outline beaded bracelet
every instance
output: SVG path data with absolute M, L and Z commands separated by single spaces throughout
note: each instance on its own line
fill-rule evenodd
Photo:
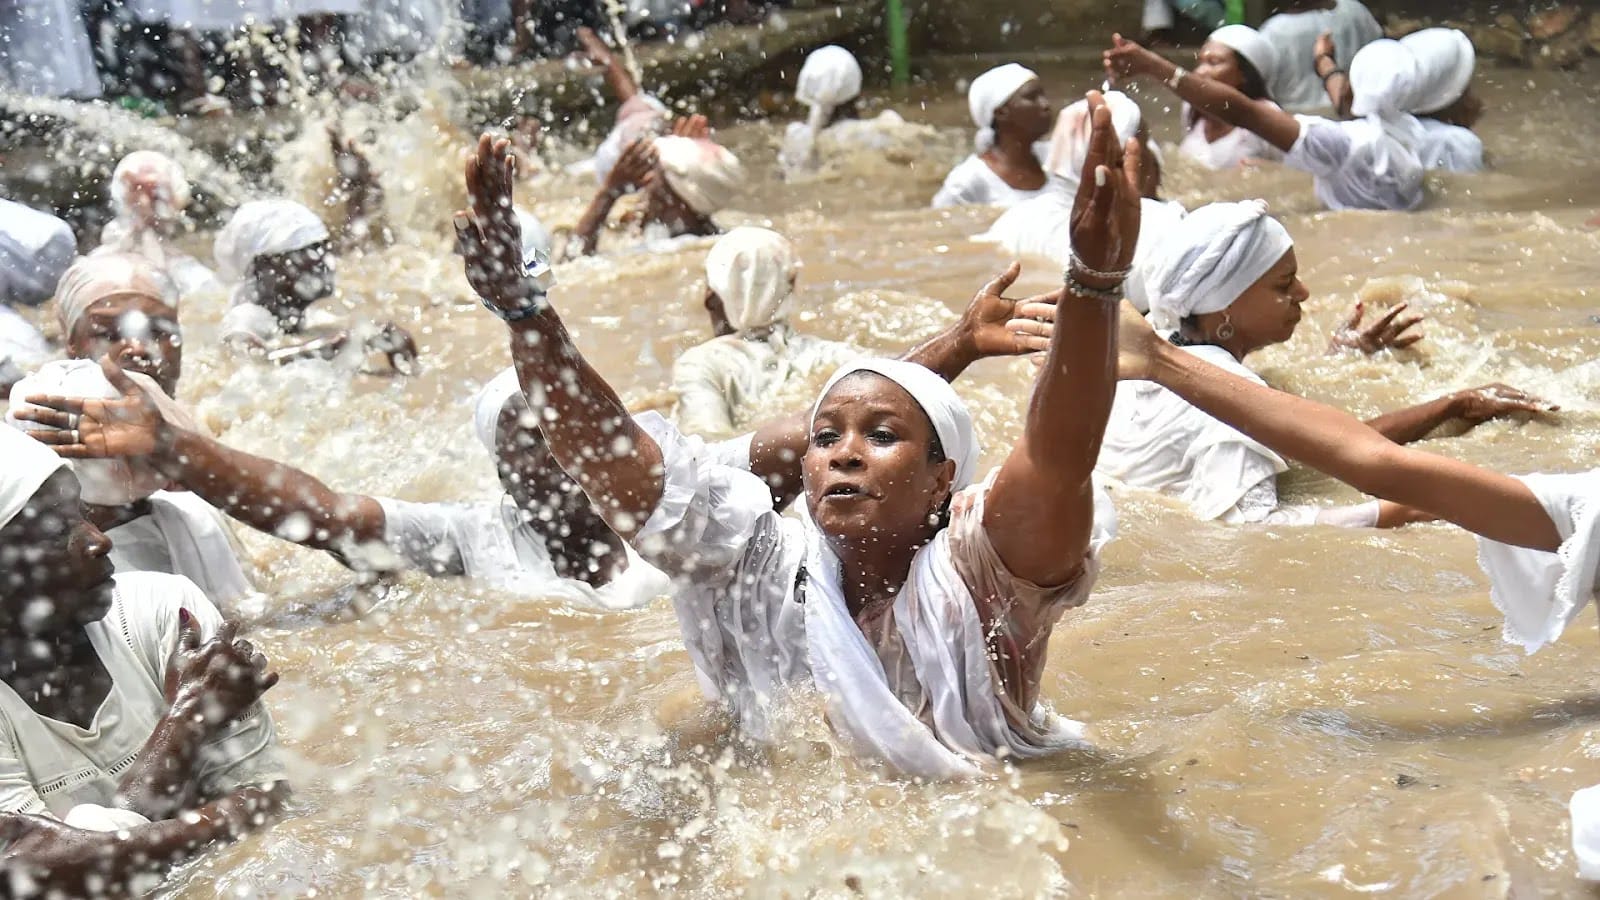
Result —
M 1119 281 L 1109 288 L 1096 288 L 1085 285 L 1078 281 L 1070 272 L 1065 279 L 1065 285 L 1069 293 L 1081 297 L 1112 302 L 1119 302 L 1125 298 L 1124 281 Z
M 1073 271 L 1092 278 L 1120 281 L 1124 280 L 1131 272 L 1131 267 L 1121 270 L 1105 271 L 1096 269 L 1088 265 L 1077 255 L 1075 251 L 1071 251 L 1069 257 L 1069 266 L 1063 273 L 1064 279 L 1071 280 Z

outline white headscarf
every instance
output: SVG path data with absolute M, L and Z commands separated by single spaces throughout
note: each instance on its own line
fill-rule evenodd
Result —
M 1381 39 L 1365 45 L 1352 60 L 1349 77 L 1352 93 L 1352 114 L 1359 117 L 1387 117 L 1407 112 L 1417 91 L 1421 75 L 1416 56 L 1397 40 Z
M 973 121 L 978 130 L 974 142 L 976 151 L 981 154 L 992 147 L 995 141 L 993 121 L 996 112 L 1026 85 L 1039 79 L 1036 73 L 1020 64 L 1010 63 L 989 70 L 973 80 L 968 91 L 969 110 Z
M 709 215 L 726 207 L 743 184 L 744 174 L 740 160 L 724 147 L 710 140 L 672 136 L 655 138 L 654 144 L 662 170 L 671 189 L 694 210 L 703 215 Z
M 0 457 L 6 461 L 0 468 L 0 528 L 4 528 L 21 512 L 47 479 L 66 466 L 66 462 L 50 449 L 19 430 L 12 428 L 0 428 Z
M 95 303 L 114 295 L 139 294 L 168 306 L 176 316 L 179 305 L 179 293 L 170 279 L 143 256 L 115 252 L 96 254 L 78 259 L 62 277 L 56 292 L 56 307 L 63 334 L 70 337 L 75 326 Z
M 37 395 L 51 395 L 104 399 L 118 398 L 122 395 L 105 377 L 98 362 L 86 360 L 62 360 L 48 363 L 12 387 L 6 423 L 24 431 L 56 430 L 38 423 L 17 419 L 16 412 L 29 406 L 25 398 Z M 83 500 L 87 503 L 110 506 L 124 505 L 147 497 L 164 487 L 168 480 L 148 463 L 118 459 L 72 460 L 71 466 L 79 478 Z M 170 415 L 176 406 L 152 380 L 138 372 L 127 374 L 162 407 L 164 415 Z M 192 424 L 187 415 L 179 413 L 180 424 Z
M 306 248 L 329 239 L 329 232 L 319 216 L 303 205 L 287 198 L 247 202 L 239 207 L 214 240 L 214 253 L 220 274 L 226 282 L 238 282 L 244 279 L 253 260 L 258 256 L 283 254 Z
M 76 239 L 67 223 L 54 216 L 8 200 L 0 199 L 0 303 L 35 305 L 42 303 L 51 296 L 59 279 L 77 254 Z
M 1214 203 L 1192 211 L 1170 231 L 1157 250 L 1146 280 L 1152 324 L 1159 329 L 1176 329 L 1185 317 L 1223 311 L 1277 263 L 1294 244 L 1283 225 L 1267 214 L 1267 204 L 1259 199 L 1240 202 Z
M 1050 139 L 1050 147 L 1045 166 L 1048 172 L 1068 180 L 1074 187 L 1078 184 L 1087 156 L 1092 130 L 1092 119 L 1087 99 L 1081 99 L 1062 109 Z M 1111 113 L 1113 126 L 1119 143 L 1123 145 L 1136 137 L 1142 122 L 1142 113 L 1138 104 L 1121 91 L 1107 91 L 1103 95 Z
M 909 393 L 930 420 L 939 439 L 945 458 L 956 462 L 956 472 L 950 490 L 959 491 L 972 483 L 976 475 L 980 452 L 969 411 L 949 383 L 928 368 L 911 362 L 881 358 L 868 358 L 842 366 L 827 382 L 814 406 L 810 417 L 813 425 L 822 401 L 839 381 L 857 372 L 870 372 L 887 378 Z
M 1450 28 L 1428 28 L 1407 35 L 1398 42 L 1416 58 L 1418 76 L 1415 88 L 1405 107 L 1406 111 L 1416 114 L 1432 113 L 1448 107 L 1461 97 L 1469 87 L 1475 67 L 1475 52 L 1469 37 L 1461 31 Z
M 154 151 L 140 150 L 129 154 L 120 160 L 113 173 L 110 189 L 113 209 L 119 219 L 129 218 L 133 214 L 129 202 L 130 187 L 140 183 L 149 184 L 155 187 L 156 210 L 158 217 L 171 217 L 187 207 L 191 199 L 190 185 L 180 164 L 166 155 Z
M 722 300 L 731 324 L 740 332 L 767 326 L 785 319 L 793 292 L 793 278 L 800 266 L 793 247 L 785 237 L 770 229 L 751 227 L 736 227 L 720 238 L 706 257 L 707 284 Z
M 861 66 L 851 52 L 837 45 L 830 45 L 817 49 L 808 55 L 797 77 L 795 97 L 810 108 L 808 124 L 813 134 L 820 133 L 834 109 L 856 98 L 861 92 L 863 77 Z
M 522 392 L 518 377 L 514 367 L 508 367 L 485 384 L 473 398 L 473 425 L 475 435 L 492 456 L 497 454 L 497 430 L 498 420 L 507 402 Z
M 1271 84 L 1278 65 L 1276 50 L 1255 28 L 1240 24 L 1232 24 L 1215 30 L 1208 36 L 1208 40 L 1217 42 L 1229 48 L 1251 64 L 1261 76 L 1264 84 Z

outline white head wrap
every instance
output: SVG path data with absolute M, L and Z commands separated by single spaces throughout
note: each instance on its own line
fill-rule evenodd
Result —
M 993 121 L 995 113 L 1023 87 L 1039 78 L 1035 72 L 1019 64 L 1009 63 L 989 70 L 973 80 L 968 91 L 969 110 L 973 121 L 978 130 L 974 142 L 976 152 L 983 153 L 993 146 L 995 139 Z
M 808 55 L 798 75 L 795 93 L 797 99 L 811 109 L 808 121 L 813 134 L 819 133 L 834 109 L 856 98 L 861 92 L 863 77 L 861 66 L 851 52 L 837 45 L 830 45 L 817 49 Z
M 1075 186 L 1079 181 L 1087 156 L 1092 130 L 1092 119 L 1087 99 L 1081 99 L 1061 110 L 1052 133 L 1046 167 L 1049 172 L 1068 180 Z M 1142 122 L 1142 113 L 1138 104 L 1121 91 L 1107 91 L 1103 95 L 1112 117 L 1112 123 L 1120 145 L 1136 137 Z
M 1367 44 L 1357 52 L 1350 65 L 1349 76 L 1352 93 L 1352 113 L 1359 117 L 1387 117 L 1406 112 L 1410 106 L 1420 80 L 1420 74 L 1416 56 L 1397 40 L 1381 39 Z
M 484 385 L 473 398 L 473 421 L 474 433 L 491 455 L 497 455 L 496 443 L 498 419 L 508 401 L 522 392 L 518 377 L 514 367 L 508 367 Z
M 8 200 L 0 199 L 0 303 L 35 305 L 42 303 L 51 296 L 59 279 L 77 254 L 76 239 L 67 223 L 54 216 Z
M 709 215 L 726 207 L 743 184 L 744 174 L 740 160 L 725 148 L 709 140 L 672 136 L 655 138 L 654 144 L 662 170 L 671 189 L 694 210 L 703 215 Z
M 248 202 L 239 207 L 214 240 L 214 251 L 219 273 L 226 282 L 242 281 L 254 259 L 259 256 L 283 254 L 306 248 L 329 239 L 329 232 L 319 217 L 304 205 L 287 199 Z
M 952 491 L 959 491 L 972 483 L 975 478 L 980 454 L 969 411 L 949 383 L 926 367 L 907 361 L 878 358 L 869 358 L 844 365 L 825 384 L 811 415 L 813 425 L 822 401 L 839 381 L 857 372 L 869 372 L 888 378 L 911 395 L 930 420 L 938 437 L 945 457 L 956 462 L 956 472 L 951 487 Z
M 113 208 L 119 218 L 130 216 L 129 197 L 130 188 L 137 184 L 148 184 L 155 187 L 156 212 L 159 218 L 169 217 L 186 208 L 191 200 L 190 185 L 180 164 L 166 155 L 154 151 L 142 150 L 128 154 L 118 164 L 113 173 L 110 189 Z
M 1152 324 L 1159 329 L 1175 329 L 1185 317 L 1223 311 L 1268 271 L 1292 248 L 1293 242 L 1283 225 L 1268 215 L 1265 201 L 1252 200 L 1240 202 L 1213 203 L 1191 212 L 1170 231 L 1158 248 L 1146 280 Z
M 785 318 L 793 291 L 793 278 L 799 266 L 793 246 L 785 237 L 770 229 L 751 227 L 736 227 L 720 238 L 706 257 L 707 284 L 722 300 L 731 324 L 741 332 L 770 325 Z
M 6 461 L 0 468 L 0 528 L 5 527 L 23 510 L 47 479 L 66 466 L 66 462 L 46 446 L 15 428 L 0 428 L 0 457 Z
M 1469 37 L 1461 31 L 1450 28 L 1428 28 L 1405 36 L 1398 42 L 1416 58 L 1418 74 L 1416 87 L 1406 106 L 1406 111 L 1418 114 L 1437 112 L 1456 102 L 1468 90 L 1475 67 L 1475 52 Z
M 17 419 L 16 412 L 30 405 L 24 399 L 35 395 L 52 395 L 105 399 L 118 398 L 121 394 L 105 377 L 98 362 L 86 360 L 63 360 L 48 363 L 12 387 L 6 419 L 9 424 L 24 431 L 55 430 L 37 423 Z M 166 485 L 167 479 L 149 465 L 138 460 L 74 460 L 71 464 L 80 481 L 83 501 L 93 504 L 111 506 L 128 504 L 149 496 Z M 174 405 L 153 381 L 137 373 L 128 373 L 144 390 L 159 395 L 158 406 L 165 398 L 164 413 Z
M 176 313 L 179 305 L 179 293 L 170 279 L 144 257 L 123 253 L 97 253 L 77 260 L 62 277 L 56 291 L 56 307 L 63 334 L 70 337 L 75 326 L 94 304 L 110 296 L 122 294 L 139 294 L 155 300 L 169 307 Z
M 1229 48 L 1251 64 L 1262 78 L 1264 84 L 1271 84 L 1278 66 L 1276 49 L 1256 29 L 1242 24 L 1227 25 L 1212 32 L 1207 38 Z
M 594 160 L 596 177 L 602 183 L 619 160 L 621 155 L 635 140 L 657 130 L 671 113 L 659 99 L 644 93 L 639 93 L 623 103 L 618 112 L 615 125 L 596 151 Z

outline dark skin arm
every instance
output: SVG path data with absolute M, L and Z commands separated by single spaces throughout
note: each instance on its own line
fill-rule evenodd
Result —
M 1418 405 L 1379 416 L 1367 421 L 1367 425 L 1397 444 L 1407 444 L 1423 439 L 1441 425 L 1454 420 L 1462 420 L 1474 427 L 1494 419 L 1521 414 L 1552 413 L 1560 408 L 1505 385 L 1492 384 L 1458 392 Z
M 1178 83 L 1175 92 L 1198 111 L 1257 134 L 1278 149 L 1288 153 L 1300 134 L 1300 124 L 1293 116 L 1267 101 L 1254 101 L 1230 86 L 1189 72 Z M 1104 64 L 1108 77 L 1119 83 L 1138 78 L 1154 79 L 1165 84 L 1177 69 L 1177 65 L 1119 35 L 1114 35 L 1113 47 L 1104 53 Z
M 629 146 L 622 154 L 574 228 L 574 233 L 580 241 L 580 255 L 592 255 L 597 251 L 600 232 L 616 203 L 623 195 L 646 186 L 658 176 L 656 151 L 648 139 L 640 139 Z
M 1549 552 L 1560 548 L 1558 529 L 1530 489 L 1521 481 L 1481 467 L 1397 445 L 1348 414 L 1322 404 L 1256 384 L 1223 371 L 1162 341 L 1130 306 L 1124 306 L 1119 347 L 1119 377 L 1153 381 L 1280 454 L 1299 461 L 1355 487 L 1364 493 L 1421 511 L 1495 541 Z
M 328 133 L 338 180 L 337 194 L 344 199 L 346 206 L 346 218 L 337 242 L 338 251 L 342 253 L 368 243 L 382 230 L 377 223 L 383 204 L 383 190 L 369 160 L 352 139 L 345 139 L 338 129 L 330 127 Z
M 1338 69 L 1336 57 L 1336 46 L 1330 33 L 1322 33 L 1314 46 L 1313 63 L 1316 73 L 1321 80 L 1337 115 L 1342 118 L 1349 117 L 1353 100 L 1353 93 L 1347 73 Z
M 19 410 L 19 417 L 58 428 L 67 428 L 69 415 L 77 415 L 78 444 L 68 444 L 68 430 L 34 432 L 65 458 L 146 458 L 163 473 L 223 511 L 261 531 L 282 537 L 282 525 L 300 516 L 310 523 L 309 533 L 299 544 L 336 553 L 352 545 L 382 541 L 385 520 L 380 503 L 368 496 L 335 492 L 313 476 L 286 465 L 230 448 L 206 436 L 167 423 L 151 399 L 109 359 L 102 360 L 102 370 L 122 396 L 111 400 L 48 396 L 29 398 L 36 409 Z

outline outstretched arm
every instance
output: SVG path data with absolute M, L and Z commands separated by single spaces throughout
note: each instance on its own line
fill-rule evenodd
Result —
M 1491 420 L 1510 416 L 1556 412 L 1558 407 L 1511 387 L 1501 384 L 1491 384 L 1456 392 L 1434 400 L 1381 415 L 1367 421 L 1367 425 L 1395 443 L 1406 444 L 1420 440 L 1446 422 L 1459 420 L 1475 427 Z
M 1142 77 L 1157 80 L 1165 84 L 1198 111 L 1259 135 L 1281 151 L 1289 152 L 1299 137 L 1300 124 L 1293 116 L 1267 101 L 1252 100 L 1232 87 L 1185 70 L 1174 85 L 1173 76 L 1180 71 L 1178 66 L 1118 34 L 1113 37 L 1113 47 L 1104 53 L 1104 65 L 1109 77 L 1119 82 Z
M 1556 526 L 1529 488 L 1519 480 L 1463 462 L 1399 446 L 1345 412 L 1236 377 L 1162 341 L 1132 308 L 1124 305 L 1121 328 L 1119 372 L 1121 378 L 1154 381 L 1209 414 L 1256 439 L 1274 451 L 1318 469 L 1370 495 L 1428 513 L 1494 541 L 1553 552 L 1561 543 Z
M 368 496 L 336 493 L 314 477 L 293 467 L 226 447 L 214 439 L 167 422 L 152 399 L 107 357 L 101 361 L 102 371 L 122 396 L 107 400 L 50 395 L 25 398 L 33 407 L 19 410 L 16 417 L 50 426 L 58 430 L 33 432 L 34 437 L 52 446 L 64 458 L 145 458 L 162 473 L 235 518 L 263 532 L 316 549 L 339 551 L 356 544 L 382 541 L 385 519 L 380 503 Z
M 1141 148 L 1137 141 L 1118 147 L 1109 110 L 1098 92 L 1089 92 L 1093 132 L 1072 215 L 1071 238 L 1073 258 L 1067 286 L 1057 304 L 1056 325 L 1033 391 L 1020 440 L 1003 463 L 987 497 L 983 524 L 1000 559 L 1013 575 L 1043 585 L 1065 585 L 1081 571 L 1093 524 L 1093 474 L 1116 385 L 1117 303 L 1096 291 L 1120 292 L 1139 235 Z

